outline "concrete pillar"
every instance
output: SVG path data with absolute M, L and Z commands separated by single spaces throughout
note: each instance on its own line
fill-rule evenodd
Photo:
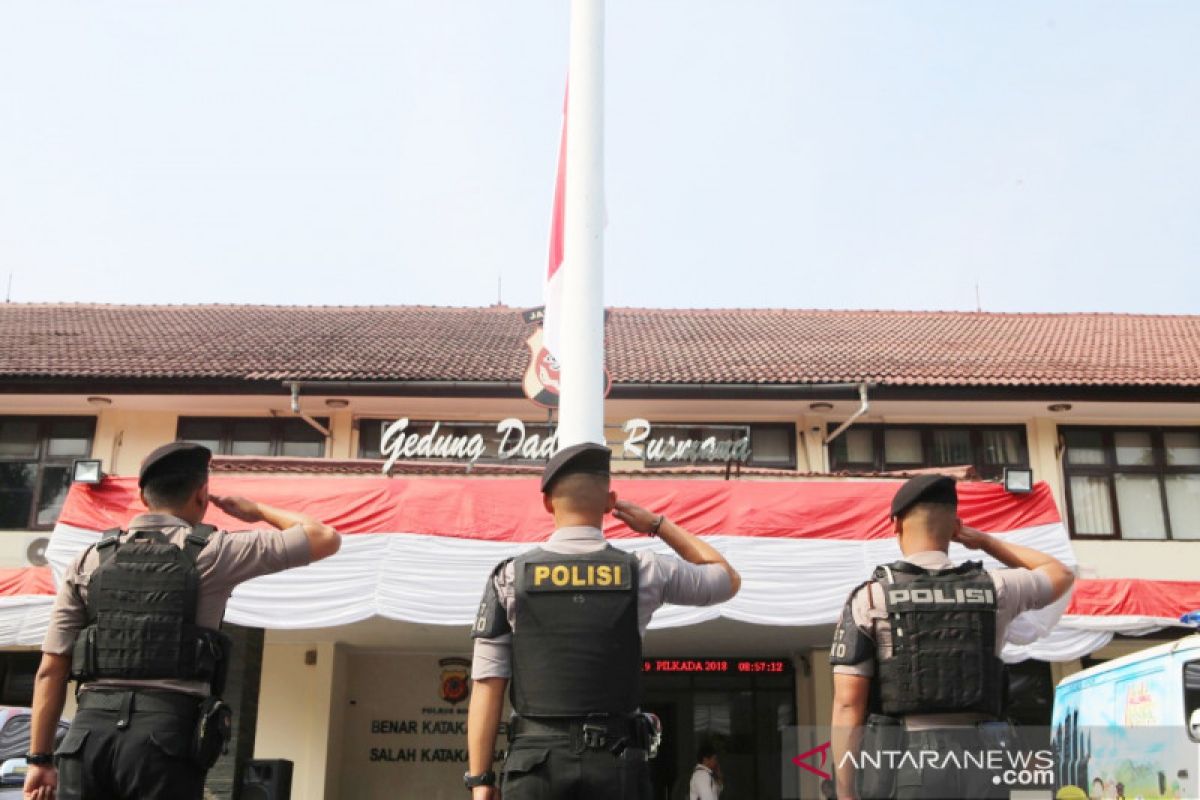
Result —
M 1027 422 L 1027 437 L 1029 452 L 1030 465 L 1034 472 L 1035 479 L 1047 482 L 1051 488 L 1057 505 L 1065 520 L 1066 508 L 1062 474 L 1059 457 L 1056 451 L 1058 444 L 1058 430 L 1055 422 L 1047 418 L 1035 418 Z
M 349 459 L 357 456 L 353 432 L 353 414 L 349 409 L 335 410 L 330 416 L 330 422 L 329 427 L 332 434 L 332 439 L 327 457 L 335 459 Z
M 137 474 L 142 459 L 158 446 L 175 440 L 179 415 L 173 412 L 126 411 L 119 409 L 107 408 L 99 411 L 92 450 L 92 458 L 102 459 L 104 471 L 110 475 L 128 476 Z
M 826 472 L 824 440 L 825 428 L 828 421 L 825 417 L 814 415 L 804 415 L 799 422 L 800 442 L 802 446 L 798 455 L 798 467 L 800 471 L 815 472 Z

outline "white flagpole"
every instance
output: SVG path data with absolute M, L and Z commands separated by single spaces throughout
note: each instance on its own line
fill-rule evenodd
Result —
M 604 120 L 604 0 L 572 0 L 570 26 L 569 97 L 567 107 L 567 138 L 563 279 L 560 331 L 560 393 L 558 439 L 559 448 L 583 442 L 604 443 L 604 301 L 603 284 L 604 173 L 603 146 Z

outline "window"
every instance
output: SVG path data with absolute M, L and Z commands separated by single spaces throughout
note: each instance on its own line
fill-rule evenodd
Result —
M 984 479 L 999 479 L 1006 467 L 1029 467 L 1024 427 L 1017 426 L 977 426 L 973 427 L 913 425 L 903 426 L 877 425 L 856 425 L 843 432 L 830 446 L 831 470 L 836 471 L 878 472 L 946 466 L 972 466 Z M 830 424 L 831 431 L 837 424 Z
M 1189 736 L 1195 741 L 1200 741 L 1200 730 L 1192 726 L 1190 721 L 1193 714 L 1200 710 L 1200 660 L 1184 663 L 1182 672 L 1184 695 L 1184 721 L 1188 728 Z
M 193 442 L 207 447 L 216 455 L 304 457 L 317 458 L 325 457 L 325 437 L 301 418 L 234 418 L 180 417 L 178 424 L 176 440 Z M 328 426 L 328 419 L 317 419 L 323 425 Z
M 89 417 L 0 417 L 0 529 L 47 529 L 52 527 L 60 512 L 70 486 L 72 464 L 75 459 L 90 457 L 96 419 Z
M 1160 428 L 1098 429 L 1064 427 L 1060 429 L 1065 446 L 1064 470 L 1072 535 L 1083 537 L 1115 537 L 1130 540 L 1200 540 L 1200 429 L 1164 429 Z

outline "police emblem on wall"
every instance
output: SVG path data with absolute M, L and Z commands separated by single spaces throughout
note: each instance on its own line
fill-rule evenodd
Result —
M 540 406 L 548 408 L 557 408 L 559 401 L 559 366 L 556 360 L 543 345 L 543 328 L 539 325 L 525 342 L 530 350 L 531 361 L 525 372 L 522 383 L 524 392 L 531 401 Z
M 471 661 L 465 658 L 451 657 L 438 660 L 441 668 L 440 683 L 440 697 L 450 704 L 455 705 L 467 699 L 470 693 L 470 686 L 469 682 Z
M 530 362 L 523 376 L 522 385 L 525 395 L 534 403 L 545 408 L 557 408 L 559 404 L 560 390 L 560 369 L 557 360 L 544 346 L 542 321 L 544 317 L 543 310 L 539 308 L 523 312 L 524 321 L 539 323 L 526 341 L 530 354 Z M 606 368 L 604 379 L 605 386 L 604 393 L 606 398 L 611 390 L 611 377 Z

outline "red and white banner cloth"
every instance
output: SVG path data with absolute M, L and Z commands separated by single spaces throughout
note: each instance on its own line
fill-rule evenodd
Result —
M 544 289 L 543 346 L 556 360 L 560 355 L 559 349 L 560 339 L 564 255 L 565 247 L 566 160 L 567 156 L 567 108 L 569 101 L 569 89 L 564 101 L 564 107 L 552 208 L 547 272 Z
M 554 525 L 542 507 L 535 479 L 480 478 L 213 477 L 213 492 L 245 495 L 275 506 L 305 511 L 336 526 L 345 536 L 341 552 L 322 563 L 252 581 L 236 589 L 226 615 L 231 622 L 276 629 L 339 626 L 379 616 L 418 624 L 470 625 L 487 575 L 497 562 L 547 538 Z M 652 628 L 688 625 L 719 617 L 757 624 L 789 626 L 827 625 L 835 621 L 850 589 L 869 576 L 874 566 L 900 556 L 887 514 L 896 480 L 740 481 L 631 479 L 614 481 L 618 494 L 666 515 L 713 542 L 743 574 L 743 589 L 732 601 L 712 608 L 665 607 L 655 616 Z M 1108 608 L 1096 604 L 1102 593 L 1086 593 L 1088 605 L 1069 608 L 1064 600 L 1052 608 L 1023 615 L 1010 633 L 1009 659 L 1071 660 L 1105 645 L 1114 632 L 1140 632 L 1171 623 L 1158 598 L 1134 603 L 1138 582 L 1131 582 L 1125 606 L 1116 597 Z M 1012 495 L 995 484 L 965 483 L 960 484 L 960 511 L 967 524 L 1052 554 L 1073 566 L 1076 559 L 1049 490 L 1043 483 L 1030 495 Z M 141 509 L 133 479 L 115 478 L 96 486 L 74 485 L 46 552 L 56 576 L 105 529 L 124 526 Z M 37 644 L 47 622 L 49 596 L 18 594 L 0 598 L 0 644 Z M 666 551 L 662 542 L 638 536 L 613 519 L 605 531 L 617 547 Z M 244 526 L 214 510 L 206 522 L 232 530 Z M 978 557 L 954 546 L 951 558 Z

